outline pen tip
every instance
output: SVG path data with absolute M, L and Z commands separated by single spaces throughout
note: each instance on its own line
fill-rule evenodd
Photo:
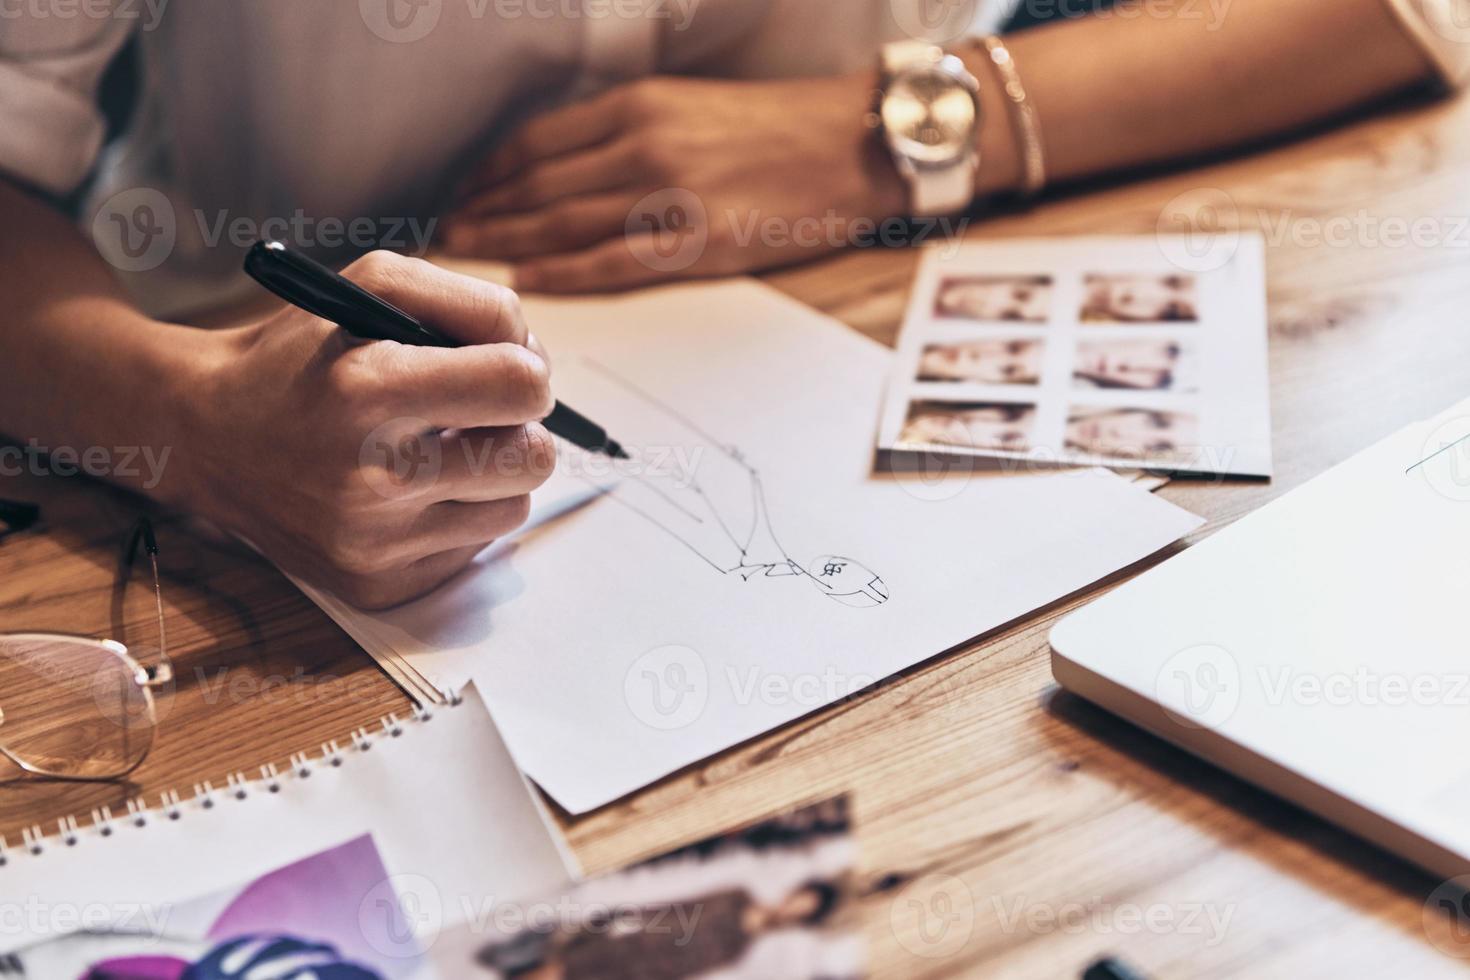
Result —
M 603 448 L 606 454 L 612 458 L 617 459 L 630 459 L 629 455 L 617 441 L 610 439 L 605 443 Z

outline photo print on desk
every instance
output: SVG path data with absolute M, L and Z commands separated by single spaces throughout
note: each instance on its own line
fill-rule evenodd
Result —
M 1263 241 L 1257 236 L 1242 236 L 1230 257 L 1207 268 L 1181 268 L 1175 260 L 1188 254 L 1187 243 L 1168 236 L 1018 240 L 967 244 L 951 252 L 927 251 L 919 272 L 898 347 L 879 434 L 880 450 L 983 456 L 1039 464 L 1107 465 L 1178 472 L 1270 476 L 1271 466 Z
M 22 977 L 100 980 L 232 980 L 249 977 L 312 978 L 316 980 L 412 980 L 420 975 L 422 958 L 371 836 L 366 835 L 265 874 L 226 892 L 182 899 L 177 905 L 145 905 L 143 915 L 131 916 L 119 908 L 119 919 L 42 942 L 12 955 Z
M 933 311 L 935 317 L 983 322 L 1005 321 L 1035 323 L 1045 323 L 1049 318 L 1053 289 L 1053 279 L 1047 275 L 945 275 L 934 292 Z
M 866 949 L 858 927 L 852 876 L 856 853 L 846 797 L 835 797 L 673 851 L 583 882 L 566 894 L 524 904 L 522 915 L 503 915 L 483 928 L 466 927 L 438 936 L 429 956 L 443 977 L 492 977 L 507 980 L 681 980 L 716 976 L 725 980 L 856 980 L 866 975 Z
M 857 926 L 853 880 L 856 851 L 846 797 L 836 797 L 700 841 L 568 887 L 564 892 L 508 899 L 491 880 L 470 891 L 411 871 L 390 876 L 372 835 L 364 834 L 220 891 L 170 902 L 118 905 L 111 918 L 0 957 L 0 975 L 63 980 L 458 980 L 475 976 L 508 980 L 688 980 L 715 975 L 732 980 L 784 977 L 793 980 L 857 980 L 866 974 L 866 948 Z M 383 838 L 384 849 L 403 856 L 407 842 Z M 437 925 L 426 933 L 414 928 L 426 922 Z M 85 907 L 111 911 L 104 902 Z

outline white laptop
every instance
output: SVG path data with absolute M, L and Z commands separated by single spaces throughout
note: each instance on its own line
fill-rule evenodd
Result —
M 1063 620 L 1051 632 L 1053 674 L 1062 686 L 1245 778 L 1446 878 L 1470 872 L 1470 486 L 1470 400 L 1432 419 L 1410 426 Z

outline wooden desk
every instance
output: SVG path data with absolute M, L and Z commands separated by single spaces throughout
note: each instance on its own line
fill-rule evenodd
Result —
M 561 820 L 581 861 L 602 870 L 821 795 L 851 792 L 860 829 L 867 928 L 878 976 L 1071 977 L 1095 955 L 1115 951 L 1158 977 L 1428 976 L 1464 968 L 1433 950 L 1420 921 L 1432 879 L 1058 691 L 1048 670 L 1047 628 L 1099 588 L 918 667 L 877 689 L 703 763 L 588 817 Z M 1210 519 L 1205 535 L 1408 422 L 1470 395 L 1470 112 L 1470 101 L 1407 107 L 1261 154 L 1051 201 L 1031 213 L 976 224 L 974 236 L 1154 232 L 1167 201 L 1211 187 L 1232 197 L 1242 225 L 1268 233 L 1276 480 L 1260 483 L 1174 483 L 1161 493 Z M 179 686 L 155 753 L 128 786 L 0 783 L 0 830 L 15 842 L 23 826 L 159 793 L 287 757 L 408 705 L 367 656 L 266 564 L 193 536 L 179 520 L 164 521 L 164 570 Z M 56 628 L 149 642 L 146 595 L 135 588 L 114 607 L 115 551 L 137 503 L 102 486 L 75 479 L 5 478 L 0 494 L 44 502 L 47 529 L 0 543 L 0 628 Z M 867 250 L 769 277 L 774 285 L 880 339 L 892 341 L 915 260 L 909 253 Z M 1441 218 L 1414 243 L 1394 243 L 1394 222 Z M 944 911 L 940 892 L 952 898 L 946 930 L 918 909 Z

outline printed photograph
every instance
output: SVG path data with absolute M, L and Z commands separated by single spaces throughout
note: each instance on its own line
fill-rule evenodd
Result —
M 965 382 L 985 384 L 1039 384 L 1042 370 L 1043 342 L 1035 339 L 978 339 L 926 344 L 921 352 L 916 380 L 928 382 Z
M 1051 276 L 1041 275 L 1007 276 L 950 276 L 942 278 L 935 295 L 934 315 L 938 317 L 985 321 L 1045 323 L 1050 315 L 1053 282 Z
M 24 977 L 93 980 L 406 980 L 420 976 L 421 958 L 395 896 L 385 886 L 388 876 L 371 837 L 366 835 L 270 873 L 230 891 L 194 899 L 160 910 L 157 921 L 122 923 L 114 930 L 98 927 L 45 942 L 16 955 Z
M 1197 364 L 1193 345 L 1170 339 L 1119 338 L 1079 341 L 1073 368 L 1074 387 L 1092 389 L 1120 389 L 1189 392 L 1197 391 Z
M 1069 414 L 1065 438 L 1066 448 L 1075 452 L 1133 460 L 1173 460 L 1190 455 L 1198 448 L 1198 419 L 1190 413 L 1137 408 L 1093 407 L 1074 407 Z
M 518 980 L 678 980 L 719 977 L 723 980 L 856 980 L 866 975 L 866 950 L 857 926 L 851 879 L 855 853 L 845 798 L 836 798 L 721 836 L 715 837 L 580 884 L 570 894 L 526 905 L 526 928 L 489 937 L 467 929 L 440 936 L 432 951 L 433 962 L 443 976 L 493 977 Z
M 1088 274 L 1084 280 L 1084 299 L 1079 318 L 1084 323 L 1198 322 L 1197 280 L 1191 275 L 1170 274 L 1130 273 L 1126 274 Z
M 901 446 L 943 445 L 965 448 L 1012 451 L 1024 451 L 1031 447 L 1031 431 L 1036 415 L 1036 406 L 1031 404 L 988 402 L 951 402 L 924 400 L 912 402 L 899 441 Z

